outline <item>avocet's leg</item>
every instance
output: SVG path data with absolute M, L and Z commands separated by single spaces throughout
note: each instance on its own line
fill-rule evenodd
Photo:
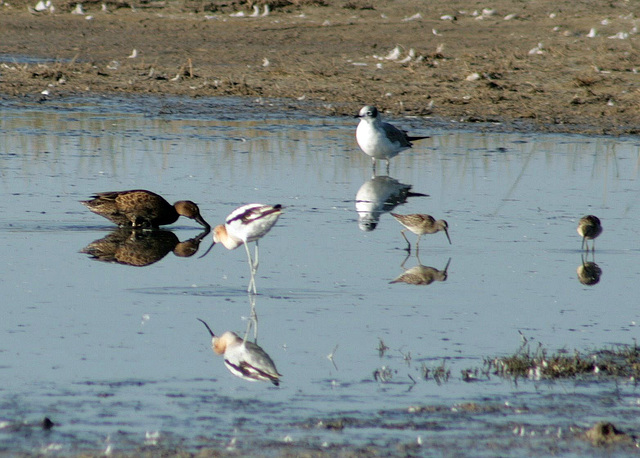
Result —
M 258 267 L 259 263 L 259 251 L 258 246 L 259 240 L 256 240 L 255 245 L 255 254 L 254 259 L 255 259 L 253 267 L 255 272 L 257 272 Z
M 257 294 L 255 282 L 255 271 L 254 267 L 249 248 L 247 243 L 244 243 L 248 259 L 248 261 L 250 269 L 250 276 L 251 274 L 249 285 L 247 291 L 249 293 Z

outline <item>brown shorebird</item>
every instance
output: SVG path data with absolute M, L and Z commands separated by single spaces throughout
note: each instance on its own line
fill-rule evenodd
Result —
M 402 215 L 394 213 L 390 214 L 405 227 L 401 232 L 408 244 L 407 251 L 411 251 L 411 245 L 404 232 L 407 229 L 419 236 L 416 243 L 416 250 L 419 250 L 419 242 L 422 235 L 427 234 L 433 234 L 440 231 L 444 231 L 450 244 L 451 242 L 448 232 L 448 223 L 444 220 L 435 220 L 432 216 L 425 214 L 414 214 Z
M 93 212 L 106 218 L 120 226 L 145 227 L 156 228 L 161 225 L 173 224 L 181 216 L 193 219 L 207 229 L 211 227 L 201 216 L 198 206 L 193 201 L 179 201 L 172 205 L 167 202 L 164 198 L 157 194 L 146 190 L 130 190 L 126 191 L 96 193 L 91 200 L 80 202 Z
M 603 229 L 599 218 L 593 215 L 586 215 L 580 219 L 577 229 L 577 231 L 582 238 L 582 249 L 589 249 L 588 246 L 587 240 L 593 240 L 592 245 L 592 252 L 595 247 L 595 243 L 594 239 L 598 237 L 602 232 Z
M 374 172 L 376 165 L 376 159 L 384 159 L 387 163 L 387 171 L 388 173 L 390 159 L 394 157 L 404 150 L 412 147 L 412 141 L 430 138 L 427 136 L 422 136 L 416 137 L 408 136 L 406 131 L 401 130 L 390 124 L 382 121 L 379 113 L 376 107 L 372 106 L 364 106 L 356 117 L 361 119 L 356 130 L 356 139 L 359 146 L 363 152 L 372 158 Z
M 228 331 L 219 336 L 215 335 L 206 322 L 201 319 L 196 318 L 205 325 L 212 338 L 212 348 L 215 353 L 219 355 L 224 355 L 224 363 L 228 370 L 235 376 L 251 381 L 269 381 L 278 387 L 281 374 L 279 374 L 273 361 L 267 353 L 259 346 L 255 343 L 239 337 L 236 333 Z

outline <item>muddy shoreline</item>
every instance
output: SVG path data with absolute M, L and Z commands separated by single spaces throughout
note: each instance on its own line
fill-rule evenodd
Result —
M 600 5 L 581 1 L 563 6 L 547 1 L 532 4 L 501 0 L 487 6 L 459 2 L 401 0 L 381 5 L 367 1 L 273 2 L 266 16 L 261 2 L 258 17 L 250 17 L 252 6 L 241 2 L 121 3 L 83 3 L 82 14 L 73 14 L 76 3 L 54 3 L 55 11 L 34 11 L 35 3 L 1 3 L 0 13 L 0 93 L 3 97 L 45 101 L 76 94 L 148 94 L 196 97 L 233 96 L 284 100 L 283 106 L 310 109 L 331 115 L 353 114 L 364 104 L 374 104 L 392 116 L 418 116 L 441 122 L 499 124 L 498 129 L 614 135 L 635 135 L 640 125 L 640 77 L 635 66 L 640 64 L 636 31 L 636 5 L 618 1 Z

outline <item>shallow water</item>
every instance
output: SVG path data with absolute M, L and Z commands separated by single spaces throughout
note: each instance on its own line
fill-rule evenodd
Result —
M 514 353 L 521 345 L 521 335 L 550 349 L 586 350 L 618 343 L 629 344 L 638 337 L 638 220 L 640 141 L 632 139 L 448 130 L 412 119 L 394 120 L 413 133 L 432 136 L 392 160 L 389 177 L 372 178 L 370 160 L 360 152 L 354 140 L 355 120 L 284 112 L 259 100 L 219 99 L 87 98 L 30 105 L 15 103 L 0 108 L 0 165 L 1 169 L 0 236 L 2 310 L 0 450 L 33 452 L 128 451 L 146 447 L 263 450 L 331 449 L 335 446 L 374 447 L 393 453 L 453 453 L 474 455 L 596 452 L 576 434 L 600 420 L 610 420 L 627 432 L 639 432 L 640 397 L 631 381 L 510 382 L 494 377 L 471 383 L 463 381 L 459 371 L 482 366 L 483 358 Z M 111 233 L 113 226 L 78 203 L 95 192 L 137 188 L 151 189 L 171 200 L 194 199 L 208 223 L 219 224 L 235 207 L 248 202 L 281 203 L 287 208 L 274 229 L 261 241 L 255 305 L 259 345 L 269 353 L 283 377 L 280 387 L 236 379 L 210 350 L 210 336 L 196 317 L 206 320 L 217 334 L 231 329 L 243 336 L 251 313 L 246 255 L 242 248 L 230 252 L 219 246 L 200 259 L 212 240 L 208 234 L 195 255 L 181 258 L 170 252 L 144 267 L 97 261 L 80 250 Z M 427 213 L 448 220 L 452 246 L 441 233 L 422 237 L 419 259 L 412 252 L 404 268 L 421 265 L 447 271 L 446 280 L 421 286 L 390 282 L 403 273 L 407 247 L 389 210 L 401 213 Z M 589 287 L 579 282 L 576 270 L 583 262 L 577 220 L 590 212 L 602 218 L 604 229 L 590 258 L 603 270 L 599 282 Z M 168 228 L 181 242 L 198 236 L 201 227 L 184 218 Z M 443 362 L 452 375 L 444 383 L 422 378 L 423 368 L 437 369 Z M 47 415 L 57 426 L 45 432 L 36 425 Z M 425 196 L 403 196 L 409 187 Z M 381 341 L 390 348 L 381 356 L 378 350 Z

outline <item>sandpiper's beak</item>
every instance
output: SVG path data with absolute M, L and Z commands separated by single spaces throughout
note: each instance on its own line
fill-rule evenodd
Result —
M 448 229 L 446 228 L 445 227 L 444 231 L 448 240 L 451 245 L 452 243 L 450 237 L 448 233 Z
M 207 323 L 203 320 L 199 318 L 196 319 L 200 321 L 206 326 L 206 327 L 210 334 L 212 338 L 216 336 L 215 335 L 210 328 Z

